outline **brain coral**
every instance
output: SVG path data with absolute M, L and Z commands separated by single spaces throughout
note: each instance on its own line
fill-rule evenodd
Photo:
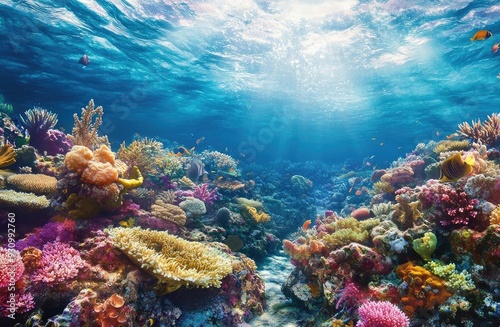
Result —
M 129 258 L 143 269 L 157 278 L 159 282 L 165 286 L 165 292 L 172 292 L 183 286 L 192 286 L 205 288 L 221 286 L 221 279 L 233 271 L 230 257 L 211 247 L 198 242 L 190 242 L 171 235 L 166 232 L 161 231 L 145 230 L 138 227 L 134 228 L 125 228 L 119 227 L 107 230 L 113 241 L 115 246 L 124 252 Z
M 100 186 L 107 185 L 118 180 L 118 171 L 114 166 L 115 162 L 115 158 L 113 153 L 107 146 L 103 145 L 92 153 L 92 151 L 86 147 L 77 145 L 75 145 L 70 152 L 66 154 L 64 162 L 67 168 L 81 176 L 81 180 L 86 183 Z
M 30 192 L 38 194 L 42 194 L 55 193 L 57 190 L 56 186 L 57 180 L 55 177 L 50 176 L 42 174 L 15 174 L 7 178 L 7 182 L 16 189 L 20 191 Z

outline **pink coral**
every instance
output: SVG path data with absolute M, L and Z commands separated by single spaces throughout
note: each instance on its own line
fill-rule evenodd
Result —
M 189 197 L 193 197 L 198 199 L 202 201 L 206 204 L 209 205 L 213 205 L 215 201 L 219 199 L 219 195 L 216 187 L 210 191 L 208 191 L 208 185 L 209 184 L 205 183 L 200 186 L 198 186 L 193 190 L 180 191 L 180 193 L 175 192 L 177 193 L 175 194 L 182 198 Z
M 424 207 L 429 207 L 433 206 L 436 210 L 436 218 L 442 226 L 453 226 L 460 227 L 470 225 L 472 219 L 474 225 L 481 223 L 482 214 L 480 210 L 475 207 L 480 202 L 476 199 L 472 198 L 464 191 L 460 189 L 456 189 L 449 185 L 431 181 L 422 187 L 419 197 Z
M 11 293 L 6 291 L 0 291 L 0 317 L 7 317 L 13 314 L 22 313 L 28 312 L 34 308 L 35 304 L 34 299 L 32 294 L 28 292 L 23 294 Z M 10 294 L 14 294 L 13 296 Z
M 0 287 L 6 287 L 10 284 L 14 284 L 22 275 L 24 271 L 24 265 L 19 251 L 14 249 L 10 249 L 0 248 Z
M 84 261 L 82 260 L 78 251 L 67 244 L 58 242 L 51 243 L 47 243 L 42 249 L 41 268 L 35 271 L 32 277 L 32 281 L 39 282 L 43 282 L 48 284 L 60 282 L 71 279 L 77 276 L 80 269 L 84 267 Z
M 409 327 L 409 319 L 397 306 L 387 301 L 367 301 L 360 307 L 358 312 L 360 319 L 356 325 L 356 327 Z

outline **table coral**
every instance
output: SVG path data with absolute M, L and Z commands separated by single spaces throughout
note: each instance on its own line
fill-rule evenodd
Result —
M 46 209 L 50 206 L 50 202 L 44 195 L 38 196 L 32 193 L 17 192 L 13 190 L 0 190 L 0 205 L 5 206 L 5 208 L 24 208 L 32 210 Z
M 143 269 L 157 278 L 159 282 L 163 286 L 166 293 L 172 292 L 183 286 L 192 286 L 205 288 L 212 287 L 220 287 L 222 278 L 233 271 L 231 261 L 227 255 L 207 245 L 197 242 L 187 241 L 160 231 L 144 230 L 140 228 L 125 228 L 120 227 L 107 230 L 115 245 L 126 254 L 129 258 Z
M 42 174 L 15 174 L 7 178 L 7 183 L 14 188 L 20 191 L 36 193 L 37 194 L 46 194 L 55 193 L 57 190 L 56 185 L 58 180 L 54 177 Z
M 444 280 L 433 274 L 428 270 L 420 266 L 416 266 L 411 262 L 407 262 L 407 263 L 400 265 L 396 268 L 396 275 L 405 282 L 407 287 L 406 294 L 401 298 L 404 305 L 403 309 L 409 316 L 413 316 L 414 312 L 419 309 L 423 309 L 432 310 L 434 307 L 443 303 L 451 296 L 450 292 L 446 290 Z

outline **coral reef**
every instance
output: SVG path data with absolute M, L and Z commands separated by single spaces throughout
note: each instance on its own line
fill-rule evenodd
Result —
M 133 228 L 128 229 L 119 227 L 108 230 L 115 245 L 126 254 L 129 258 L 158 279 L 164 288 L 165 292 L 172 292 L 183 286 L 208 287 L 220 287 L 222 278 L 233 271 L 229 257 L 221 252 L 209 246 L 196 242 L 189 242 L 163 232 Z
M 395 305 L 386 301 L 367 301 L 359 308 L 358 312 L 360 319 L 356 325 L 356 327 L 406 327 L 410 326 L 410 322 L 407 316 Z
M 109 147 L 109 142 L 106 136 L 99 136 L 98 131 L 102 123 L 102 117 L 104 112 L 102 106 L 95 108 L 93 99 L 91 99 L 85 108 L 81 108 L 81 120 L 75 112 L 74 117 L 74 126 L 72 132 L 68 136 L 74 145 L 78 145 L 86 147 L 90 149 L 95 149 L 101 145 L 105 145 Z

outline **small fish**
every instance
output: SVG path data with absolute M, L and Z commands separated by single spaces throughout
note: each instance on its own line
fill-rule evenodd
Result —
M 495 53 L 499 50 L 500 43 L 496 43 L 498 44 L 494 44 L 492 47 L 492 52 Z
M 154 322 L 154 319 L 153 318 L 149 318 L 146 322 L 145 326 L 148 327 L 149 327 L 153 326 Z
M 86 54 L 82 54 L 84 55 L 79 59 L 78 63 L 82 64 L 84 68 L 85 67 L 88 65 L 89 65 L 90 61 L 87 55 Z
M 381 141 L 380 146 L 383 146 L 385 144 L 382 142 Z
M 368 161 L 364 164 L 369 167 L 370 165 L 371 167 L 371 163 Z
M 177 151 L 176 155 L 179 157 L 181 157 L 183 155 L 190 156 L 194 150 L 195 148 L 196 147 L 192 147 L 192 148 L 188 150 L 186 147 L 182 146 L 180 146 Z
M 436 131 L 435 134 L 436 136 L 440 136 L 440 132 L 438 131 Z
M 441 182 L 448 182 L 455 181 L 471 173 L 475 162 L 474 156 L 472 154 L 468 155 L 464 161 L 459 153 L 456 154 L 448 158 L 441 163 L 441 168 L 439 180 Z
M 471 43 L 472 42 L 476 40 L 483 40 L 487 39 L 493 35 L 490 31 L 484 30 L 480 30 L 476 32 L 472 38 L 470 38 Z
M 310 227 L 311 223 L 311 219 L 310 219 L 308 220 L 307 220 L 303 223 L 302 228 L 303 231 L 305 231 Z
M 458 133 L 454 133 L 452 134 L 446 136 L 446 137 L 448 140 L 458 137 L 459 135 Z
M 198 138 L 196 141 L 196 145 L 198 145 L 204 141 L 205 139 L 205 137 L 200 137 L 202 138 Z
M 370 140 L 375 141 L 377 139 L 374 137 Z
M 355 193 L 356 196 L 358 196 L 362 195 L 362 190 L 357 190 Z

